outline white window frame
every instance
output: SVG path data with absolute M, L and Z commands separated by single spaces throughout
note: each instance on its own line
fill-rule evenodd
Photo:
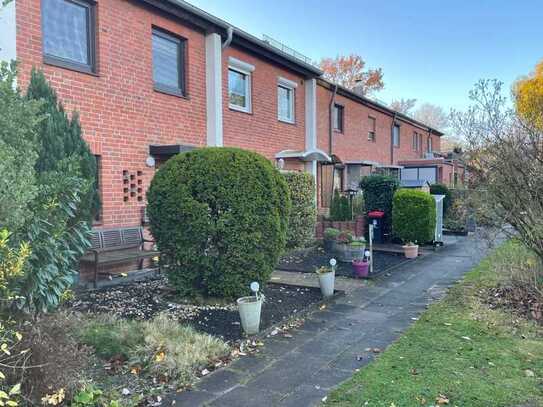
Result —
M 241 106 L 230 103 L 230 86 L 228 82 L 228 87 L 229 107 L 230 109 L 247 113 L 252 113 L 252 94 L 251 90 L 252 78 L 252 72 L 254 72 L 255 66 L 243 61 L 237 59 L 233 57 L 229 57 L 228 71 L 232 70 L 245 76 L 246 76 L 245 86 L 246 96 L 246 106 Z
M 297 88 L 298 84 L 295 82 L 285 78 L 279 77 L 277 84 L 277 114 L 278 120 L 286 123 L 293 124 L 295 123 L 295 100 L 296 96 L 295 89 Z M 289 107 L 290 113 L 290 118 L 286 117 L 281 117 L 279 109 L 279 89 L 280 87 L 288 90 L 291 94 L 291 103 Z

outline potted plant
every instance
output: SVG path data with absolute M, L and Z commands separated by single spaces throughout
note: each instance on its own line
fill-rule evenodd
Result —
M 339 229 L 333 228 L 326 228 L 324 231 L 323 238 L 324 248 L 325 252 L 332 252 L 335 248 L 335 244 L 336 238 L 340 235 L 341 231 Z
M 407 242 L 406 244 L 402 246 L 403 250 L 404 250 L 404 254 L 406 258 L 413 259 L 418 257 L 418 251 L 419 247 L 416 243 L 411 242 Z
M 319 283 L 321 291 L 323 297 L 330 297 L 334 295 L 335 272 L 336 260 L 331 258 L 330 263 L 330 267 L 326 266 L 319 267 L 316 271 L 319 279 Z
M 369 263 L 365 258 L 357 258 L 353 259 L 352 263 L 353 273 L 355 277 L 360 278 L 364 278 L 368 277 L 369 271 Z
M 334 246 L 334 250 L 337 256 L 337 259 L 342 262 L 351 262 L 350 253 L 350 244 L 353 240 L 353 236 L 351 232 L 343 231 L 336 238 Z
M 264 295 L 259 294 L 259 284 L 256 282 L 252 282 L 250 286 L 251 290 L 256 294 L 253 296 L 249 296 L 238 298 L 237 303 L 243 330 L 247 335 L 256 335 L 259 331 L 262 304 L 264 300 Z

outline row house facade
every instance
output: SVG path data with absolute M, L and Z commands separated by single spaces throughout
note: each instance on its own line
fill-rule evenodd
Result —
M 318 206 L 326 208 L 333 188 L 348 189 L 357 177 L 373 171 L 398 172 L 402 161 L 423 159 L 428 151 L 439 150 L 440 132 L 358 94 L 323 80 L 319 69 L 181 0 L 15 0 L 2 9 L 0 16 L 0 60 L 18 60 L 18 85 L 23 89 L 27 86 L 32 68 L 42 69 L 68 112 L 78 110 L 85 138 L 97 159 L 102 208 L 96 227 L 127 226 L 141 224 L 145 205 L 145 193 L 156 170 L 165 160 L 178 153 L 205 146 L 233 146 L 253 150 L 276 162 L 280 168 L 311 172 L 316 178 Z

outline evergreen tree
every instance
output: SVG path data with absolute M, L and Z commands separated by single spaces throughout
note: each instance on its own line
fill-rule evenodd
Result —
M 40 144 L 35 168 L 38 174 L 53 172 L 71 173 L 71 175 L 79 177 L 88 182 L 92 186 L 85 191 L 78 206 L 76 218 L 90 222 L 98 211 L 100 206 L 96 176 L 96 160 L 82 136 L 77 112 L 73 113 L 70 120 L 62 105 L 58 100 L 55 91 L 51 88 L 42 72 L 32 69 L 31 78 L 27 92 L 27 99 L 41 101 L 41 113 L 47 118 L 41 122 L 38 131 L 38 139 Z

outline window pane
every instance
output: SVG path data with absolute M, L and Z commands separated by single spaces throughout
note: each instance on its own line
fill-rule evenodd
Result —
M 400 142 L 400 127 L 395 125 L 393 129 L 393 140 L 394 146 L 399 146 Z
M 153 34 L 153 78 L 155 83 L 167 86 L 176 89 L 180 89 L 179 60 L 179 42 L 172 39 L 169 39 L 157 34 Z
M 89 8 L 69 1 L 61 0 L 43 0 L 42 4 L 43 8 L 42 12 L 43 24 L 43 43 L 44 53 L 50 55 L 62 58 L 84 64 L 90 64 L 89 57 L 89 41 L 88 34 Z
M 247 107 L 247 75 L 241 73 L 233 70 L 229 70 L 229 77 L 228 81 L 229 87 L 229 103 L 233 105 L 239 106 L 245 108 Z
M 436 168 L 419 168 L 419 170 L 418 179 L 427 181 L 432 184 L 436 182 Z
M 418 178 L 418 169 L 416 168 L 403 168 L 401 171 L 401 179 L 404 180 L 417 180 Z
M 278 114 L 280 119 L 292 120 L 293 106 L 292 89 L 287 88 L 280 86 L 278 88 Z

